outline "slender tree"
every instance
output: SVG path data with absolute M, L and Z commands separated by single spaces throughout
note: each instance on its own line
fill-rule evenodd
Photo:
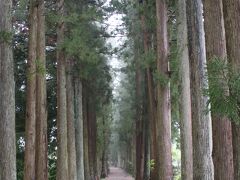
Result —
M 79 77 L 75 77 L 74 80 L 75 106 L 75 112 L 76 124 L 75 128 L 76 136 L 76 150 L 77 168 L 77 175 L 78 179 L 84 180 L 84 149 L 83 144 L 84 146 L 83 137 L 83 116 L 82 109 L 83 111 L 82 96 L 82 83 Z
M 206 60 L 204 32 L 202 12 L 202 0 L 187 0 L 187 14 L 188 36 L 188 43 L 190 63 L 190 71 L 191 93 L 192 119 L 193 143 L 193 179 L 210 180 L 214 178 L 213 175 L 212 149 L 212 127 L 211 123 L 210 112 L 206 111 L 208 104 L 208 97 L 204 95 L 203 90 L 208 88 L 208 83 L 206 79 L 206 68 L 205 70 Z
M 63 19 L 64 13 L 64 0 L 58 0 L 57 3 L 58 10 L 59 16 L 59 20 L 57 28 L 57 43 L 58 47 L 57 54 L 57 148 L 58 146 L 57 153 L 57 180 L 64 180 L 69 179 L 68 176 L 68 161 L 67 140 L 67 113 L 66 92 L 66 65 L 64 52 L 62 46 L 64 39 L 64 23 Z
M 214 180 L 234 180 L 233 160 L 232 137 L 232 133 L 231 122 L 227 118 L 220 115 L 212 114 L 213 146 L 213 152 L 214 174 Z M 224 24 L 223 17 L 223 9 L 222 0 L 204 0 L 204 18 L 205 28 L 206 46 L 207 60 L 210 61 L 216 57 L 222 60 L 222 61 L 226 61 L 226 45 Z M 210 82 L 210 89 L 211 87 L 211 80 Z M 227 86 L 227 84 L 224 85 Z
M 190 84 L 189 58 L 188 54 L 187 37 L 187 28 L 186 5 L 186 0 L 178 0 L 178 32 L 177 30 L 178 36 L 178 51 L 180 63 L 180 90 L 181 94 L 180 107 L 180 119 L 181 147 L 181 176 L 183 180 L 189 180 L 193 179 L 193 170 L 192 147 L 192 126 L 191 107 Z
M 46 71 L 45 38 L 45 23 L 44 0 L 38 0 L 37 3 L 37 46 L 36 53 L 37 51 L 36 66 L 36 121 L 36 174 L 36 178 L 37 180 L 48 179 L 48 162 L 47 149 L 48 145 L 47 138 L 47 104 L 46 99 L 47 101 L 46 90 Z
M 8 0 L 2 0 L 0 3 L 0 64 L 0 142 L 2 147 L 0 153 L 0 180 L 16 180 L 16 161 L 15 128 L 15 90 L 14 77 L 13 58 L 11 46 L 12 36 L 12 25 L 11 21 L 12 1 Z
M 27 93 L 26 100 L 26 123 L 25 131 L 26 145 L 25 149 L 24 166 L 24 180 L 31 180 L 36 178 L 35 172 L 36 168 L 35 164 L 36 144 L 36 62 L 37 56 L 36 52 L 37 42 L 37 9 L 36 2 L 35 0 L 31 0 L 30 2 L 29 19 L 29 33 L 28 50 L 27 73 L 27 90 L 26 95 Z
M 154 92 L 154 87 L 152 69 L 149 64 L 146 68 L 147 95 L 148 101 L 148 113 L 150 128 L 150 133 L 149 131 L 150 137 L 150 155 L 151 160 L 154 160 L 155 165 L 153 169 L 152 169 L 150 173 L 151 179 L 159 179 L 159 175 L 158 170 L 159 164 L 156 153 L 157 153 L 157 149 L 156 130 L 156 112 Z M 144 9 L 144 11 L 141 15 L 140 20 L 141 18 L 141 22 L 143 37 L 143 41 L 144 53 L 146 57 L 147 57 L 151 49 L 151 44 L 149 28 L 147 27 L 146 22 L 147 17 L 146 16 L 147 13 L 151 13 L 146 9 L 147 5 L 148 5 L 146 1 L 142 1 L 141 5 Z
M 145 131 L 144 130 L 144 123 L 143 110 L 144 112 L 143 105 L 143 98 L 144 94 L 143 89 L 144 91 L 143 85 L 144 75 L 142 72 L 140 65 L 139 58 L 139 53 L 137 48 L 135 53 L 136 69 L 136 97 L 137 101 L 136 106 L 136 180 L 140 180 L 144 179 L 144 172 L 145 152 L 145 148 L 144 143 L 145 145 L 144 139 L 145 141 L 144 135 Z
M 85 84 L 85 82 L 83 82 L 82 85 L 82 91 L 83 97 L 82 101 L 83 105 L 83 125 L 84 141 L 84 171 L 85 179 L 90 179 L 89 161 L 89 150 L 88 143 L 89 145 L 88 138 L 89 140 L 88 135 L 88 127 L 87 110 L 87 96 L 86 98 L 87 94 Z
M 223 0 L 224 23 L 225 27 L 226 41 L 227 54 L 228 60 L 234 68 L 234 71 L 239 72 L 240 66 L 240 50 L 239 52 L 240 46 L 240 13 L 239 9 L 240 5 L 240 1 L 238 0 Z M 233 151 L 234 173 L 234 179 L 240 179 L 240 150 L 239 146 L 240 140 L 240 127 L 234 121 L 232 124 L 232 139 Z M 231 94 L 231 90 L 230 88 L 230 92 Z
M 169 49 L 168 44 L 167 21 L 168 17 L 167 16 L 167 4 L 165 0 L 156 0 L 156 4 L 157 38 L 157 72 L 158 76 L 157 91 L 157 116 L 156 125 L 157 129 L 158 151 L 157 157 L 160 164 L 159 169 L 160 177 L 165 180 L 172 179 L 173 174 L 172 169 L 171 144 L 171 118 L 170 113 L 171 109 L 170 104 L 170 86 L 168 81 L 169 75 L 169 70 L 168 53 Z
M 74 93 L 73 80 L 73 76 L 72 78 L 73 71 L 72 67 L 73 67 L 71 59 L 68 59 L 67 64 L 67 77 L 66 81 L 67 91 L 67 124 L 68 132 L 67 130 L 68 136 L 68 142 L 67 140 L 68 146 L 68 161 L 69 179 L 72 180 L 77 180 L 77 170 L 76 151 L 75 132 L 75 121 L 74 102 Z

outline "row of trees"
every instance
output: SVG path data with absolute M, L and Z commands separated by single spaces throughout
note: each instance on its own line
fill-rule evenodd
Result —
M 112 97 L 110 68 L 107 61 L 107 56 L 110 52 L 105 40 L 108 35 L 103 21 L 111 10 L 102 2 L 85 2 L 65 1 L 18 1 L 5 0 L 0 2 L 1 16 L 1 29 L 0 34 L 1 52 L 0 56 L 1 62 L 1 81 L 0 85 L 1 99 L 1 141 L 3 148 L 0 154 L 0 179 L 4 180 L 23 179 L 27 180 L 38 179 L 95 179 L 100 176 L 104 177 L 108 174 L 107 154 L 110 132 Z M 16 133 L 15 130 L 15 112 L 16 114 Z M 14 69 L 15 71 L 15 79 L 16 83 L 14 83 Z
M 239 62 L 239 27 L 238 22 L 240 15 L 237 9 L 240 3 L 236 0 L 187 0 L 169 1 L 161 0 L 151 1 L 123 2 L 118 5 L 120 12 L 124 14 L 124 18 L 128 39 L 121 54 L 126 66 L 122 69 L 126 74 L 127 82 L 122 82 L 123 91 L 119 105 L 120 113 L 124 120 L 119 122 L 118 139 L 121 144 L 119 154 L 124 157 L 121 165 L 134 173 L 137 180 L 144 179 L 168 179 L 177 178 L 176 170 L 172 163 L 171 145 L 179 141 L 175 136 L 180 128 L 181 166 L 181 173 L 182 179 L 239 179 L 239 150 L 238 146 L 239 140 L 239 94 Z M 127 107 L 125 97 L 130 103 L 130 107 L 134 108 L 136 113 L 130 113 Z M 131 91 L 135 92 L 134 98 L 128 97 Z M 134 120 L 135 124 L 126 126 L 126 124 Z M 136 131 L 133 135 L 129 136 L 130 131 Z M 135 77 L 135 85 L 131 84 Z M 132 141 L 136 145 L 131 147 Z

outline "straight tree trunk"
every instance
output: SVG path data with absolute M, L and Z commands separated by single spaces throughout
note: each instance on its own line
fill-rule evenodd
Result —
M 147 67 L 146 70 L 146 74 L 147 78 L 146 80 L 147 84 L 147 88 L 148 106 L 148 113 L 150 128 L 149 135 L 150 133 L 150 148 L 151 160 L 154 160 L 155 166 L 151 171 L 150 174 L 150 176 L 152 180 L 159 179 L 159 177 L 158 168 L 160 163 L 158 162 L 156 157 L 157 157 L 156 153 L 158 150 L 157 151 L 156 138 L 156 115 L 154 94 L 153 89 L 154 89 L 152 72 L 150 67 Z M 150 40 L 149 33 L 146 26 L 146 19 L 144 15 L 142 15 L 141 18 L 141 23 L 143 32 L 144 42 L 144 53 L 147 54 L 149 53 L 150 47 Z
M 46 93 L 46 71 L 45 38 L 45 29 L 44 0 L 38 0 L 37 3 L 37 8 L 38 6 L 37 13 L 37 24 L 38 22 L 37 31 L 37 60 L 36 58 L 37 63 L 36 72 L 37 72 L 36 77 L 36 180 L 39 180 L 48 179 L 48 156 L 47 149 L 48 145 L 47 138 L 47 107 L 46 102 L 47 98 Z
M 82 83 L 79 77 L 75 77 L 74 83 L 75 99 L 75 117 L 76 121 L 75 123 L 76 141 L 76 150 L 77 168 L 77 179 L 80 180 L 84 180 L 84 149 L 83 144 L 84 146 L 83 137 L 83 115 L 82 110 L 83 106 L 82 101 Z
M 193 180 L 193 169 L 192 146 L 192 126 L 191 107 L 190 84 L 189 60 L 187 43 L 187 28 L 186 5 L 186 0 L 178 0 L 178 31 L 178 36 L 177 38 L 179 59 L 180 61 L 180 89 L 180 122 L 181 144 L 181 176 L 183 180 Z
M 69 179 L 68 176 L 68 166 L 67 135 L 67 113 L 66 92 L 66 64 L 63 49 L 59 48 L 57 51 L 57 148 L 58 146 L 57 153 L 57 175 L 56 179 L 59 180 L 65 180 Z M 58 0 L 57 3 L 58 7 L 58 11 L 60 19 L 58 23 L 57 32 L 57 46 L 61 46 L 64 40 L 64 23 L 63 19 L 64 13 L 64 0 Z
M 135 53 L 136 65 L 136 101 L 137 99 L 136 108 L 136 180 L 143 180 L 144 178 L 144 174 L 145 154 L 144 139 L 145 141 L 144 134 L 144 126 L 143 107 L 143 89 L 144 89 L 142 85 L 143 83 L 143 74 L 141 70 L 140 65 L 138 54 L 138 50 L 137 49 Z
M 240 46 L 240 13 L 239 9 L 240 5 L 240 1 L 238 0 L 222 0 L 223 4 L 224 23 L 225 27 L 226 37 L 226 44 L 228 60 L 235 69 L 236 72 L 239 72 L 240 68 L 240 50 L 239 52 Z M 240 126 L 233 122 L 232 125 L 232 139 L 233 151 L 234 173 L 234 179 L 240 179 L 240 150 L 239 146 L 240 142 Z M 231 93 L 231 88 L 230 91 Z
M 69 176 L 69 180 L 77 180 L 77 171 L 76 152 L 75 133 L 75 122 L 74 103 L 74 94 L 73 79 L 72 74 L 73 72 L 71 63 L 72 63 L 70 59 L 68 59 L 67 64 L 67 80 L 66 84 L 67 88 L 67 124 L 68 132 L 67 130 L 68 136 L 68 142 L 67 140 L 68 146 L 68 164 Z
M 157 73 L 159 77 L 159 80 L 157 84 L 157 118 L 156 122 L 157 132 L 157 140 L 158 150 L 157 154 L 159 165 L 159 169 L 160 179 L 167 180 L 172 179 L 173 175 L 172 167 L 171 146 L 171 122 L 170 91 L 170 86 L 168 80 L 169 73 L 168 50 L 169 52 L 168 44 L 167 21 L 167 5 L 165 0 L 156 0 L 156 6 L 157 28 Z
M 191 93 L 192 117 L 193 146 L 193 180 L 212 180 L 214 177 L 214 172 L 212 158 L 212 128 L 211 121 L 210 112 L 206 111 L 208 107 L 208 97 L 203 94 L 203 89 L 208 89 L 208 83 L 206 79 L 206 68 L 205 70 L 206 60 L 205 43 L 203 22 L 202 11 L 202 4 L 201 0 L 187 0 L 187 14 L 188 36 L 188 43 L 190 63 L 190 71 Z
M 95 101 L 94 97 L 92 97 L 88 96 L 87 100 L 88 100 L 87 105 L 88 123 L 88 133 L 89 141 L 88 139 L 89 147 L 88 145 L 89 153 L 89 162 L 90 176 L 90 180 L 94 180 L 96 179 L 98 174 L 97 173 L 97 167 L 96 144 L 96 136 L 97 132 L 96 123 L 96 111 L 94 101 Z
M 84 144 L 84 175 L 86 180 L 90 179 L 89 161 L 89 151 L 88 142 L 89 144 L 88 139 L 89 139 L 88 134 L 88 126 L 87 109 L 87 94 L 85 84 L 83 81 L 82 85 L 83 83 L 83 128 Z
M 212 113 L 213 147 L 213 152 L 214 174 L 214 180 L 233 180 L 234 178 L 233 160 L 232 137 L 232 129 L 230 120 L 225 117 L 220 116 Z M 219 57 L 222 61 L 226 61 L 226 44 L 224 23 L 223 16 L 223 9 L 222 0 L 204 0 L 204 16 L 206 44 L 207 59 L 210 61 L 215 57 Z
M 25 135 L 26 143 L 25 147 L 24 166 L 24 180 L 31 180 L 36 178 L 35 172 L 36 168 L 35 164 L 36 144 L 36 62 L 37 56 L 36 52 L 37 42 L 37 10 L 36 1 L 34 0 L 30 0 L 29 22 L 30 25 L 29 30 L 28 53 L 27 70 L 27 80 L 26 103 L 26 110 Z
M 15 121 L 15 92 L 14 73 L 13 58 L 11 46 L 12 36 L 11 11 L 12 13 L 12 1 L 8 0 L 0 0 L 0 32 L 1 36 L 0 41 L 0 142 L 1 146 L 0 157 L 0 180 L 16 180 L 16 158 Z

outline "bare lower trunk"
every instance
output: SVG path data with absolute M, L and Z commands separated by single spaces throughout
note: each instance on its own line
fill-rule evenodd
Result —
M 233 160 L 232 137 L 232 133 L 231 122 L 226 118 L 212 113 L 213 135 L 213 151 L 214 173 L 214 180 L 233 180 L 234 178 Z M 207 56 L 208 61 L 211 61 L 212 59 L 217 57 L 223 61 L 227 60 L 226 59 L 226 45 L 224 24 L 223 15 L 223 11 L 222 0 L 205 0 L 204 3 L 205 31 Z M 211 87 L 211 78 L 210 80 L 210 89 Z M 227 88 L 227 85 L 224 81 L 225 85 Z
M 159 171 L 161 179 L 166 180 L 172 179 L 173 175 L 172 167 L 171 148 L 171 118 L 170 111 L 171 113 L 170 100 L 170 86 L 168 82 L 169 71 L 168 54 L 168 50 L 167 16 L 167 5 L 165 0 L 156 0 L 156 5 L 157 27 L 157 72 L 159 77 L 159 81 L 157 83 L 157 115 L 156 126 L 158 130 L 157 135 L 158 155 L 157 155 L 159 163 Z
M 44 0 L 39 0 L 37 8 L 38 6 L 37 16 L 38 20 L 37 33 L 37 60 L 36 58 L 37 63 L 36 72 L 37 72 L 36 77 L 36 128 L 36 179 L 39 180 L 48 179 L 48 171 L 47 164 L 48 166 L 47 145 L 48 147 L 47 138 L 47 123 L 46 92 L 46 78 L 45 80 L 46 75 L 45 42 L 45 25 L 44 4 Z
M 12 38 L 11 40 L 12 26 L 11 21 L 12 1 L 8 0 L 0 0 L 0 29 L 1 35 L 6 35 L 9 39 L 0 38 L 0 142 L 1 146 L 0 157 L 0 180 L 16 180 L 16 159 L 15 122 L 15 93 L 14 74 L 13 59 L 11 45 Z
M 28 55 L 27 70 L 27 80 L 26 103 L 26 120 L 25 135 L 26 143 L 25 147 L 24 166 L 24 180 L 31 180 L 36 178 L 35 171 L 36 167 L 35 164 L 36 142 L 36 60 L 37 32 L 37 8 L 35 5 L 35 1 L 31 0 L 30 3 L 29 21 L 30 25 L 29 30 Z
M 74 91 L 73 84 L 72 69 L 71 60 L 68 60 L 67 65 L 67 80 L 66 84 L 67 88 L 67 115 L 68 139 L 68 166 L 69 176 L 69 180 L 77 180 L 77 172 L 76 157 L 76 153 L 75 134 L 75 119 L 74 114 L 75 116 L 74 109 Z
M 236 72 L 239 72 L 240 68 L 240 50 L 239 52 L 240 46 L 240 13 L 239 9 L 240 5 L 240 1 L 236 0 L 222 0 L 223 3 L 224 21 L 226 36 L 226 41 L 227 51 L 228 61 L 229 61 Z M 234 179 L 240 179 L 240 151 L 239 147 L 240 137 L 240 126 L 236 124 L 233 121 L 232 125 L 233 151 L 234 172 Z M 231 88 L 230 91 L 231 93 Z
M 186 4 L 185 0 L 178 0 L 178 52 L 180 60 L 180 89 L 181 87 L 180 94 L 181 99 L 180 102 L 180 116 L 181 150 L 181 176 L 183 180 L 192 180 L 193 178 L 193 169 L 192 146 L 192 127 L 191 108 L 190 85 L 189 59 L 188 53 L 187 40 L 187 25 L 186 8 Z
M 63 20 L 64 6 L 64 0 L 58 0 L 58 10 L 60 18 L 58 25 L 57 34 L 57 44 L 59 48 L 57 52 L 57 148 L 58 146 L 57 153 L 57 180 L 65 180 L 69 179 L 68 176 L 68 162 L 67 141 L 67 114 L 66 93 L 66 64 L 63 49 L 60 48 L 64 40 L 64 24 Z
M 144 176 L 144 170 L 145 154 L 145 150 L 144 143 L 145 145 L 144 130 L 144 126 L 143 107 L 143 89 L 144 89 L 142 85 L 143 83 L 143 75 L 141 71 L 139 59 L 137 50 L 136 53 L 136 58 L 135 56 L 136 62 L 136 100 L 137 98 L 136 109 L 136 180 L 143 180 Z
M 214 174 L 212 158 L 212 129 L 211 122 L 210 113 L 206 110 L 208 106 L 208 97 L 203 95 L 203 90 L 208 88 L 208 83 L 206 80 L 206 71 L 205 67 L 206 63 L 205 42 L 204 35 L 203 23 L 202 10 L 202 4 L 201 0 L 187 0 L 187 13 L 188 35 L 188 41 L 190 64 L 190 70 L 191 92 L 192 118 L 193 144 L 193 180 L 212 180 Z
M 77 179 L 80 180 L 84 180 L 84 149 L 83 144 L 84 146 L 83 139 L 83 115 L 82 110 L 83 106 L 82 101 L 82 83 L 79 77 L 75 77 L 74 82 L 75 100 L 75 118 L 76 122 L 75 123 L 76 141 L 76 150 L 77 168 Z
M 88 139 L 89 139 L 88 134 L 88 126 L 87 109 L 87 96 L 86 98 L 87 94 L 85 85 L 83 82 L 83 125 L 84 147 L 84 175 L 86 180 L 90 179 L 89 161 L 89 153 L 88 142 L 89 144 Z

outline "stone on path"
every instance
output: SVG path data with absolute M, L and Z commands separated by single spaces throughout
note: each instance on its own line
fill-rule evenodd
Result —
M 134 178 L 132 177 L 123 170 L 120 168 L 114 167 L 110 167 L 110 171 L 109 176 L 105 179 L 108 180 L 134 180 Z

